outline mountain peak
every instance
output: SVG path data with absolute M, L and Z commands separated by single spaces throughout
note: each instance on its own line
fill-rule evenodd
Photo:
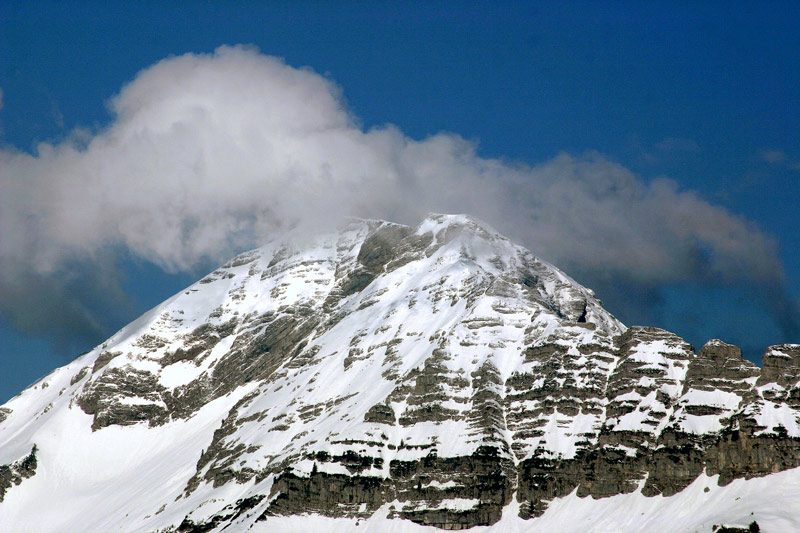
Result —
M 547 514 L 549 502 L 572 494 L 604 498 L 638 491 L 642 497 L 680 493 L 706 472 L 724 482 L 799 466 L 796 385 L 800 375 L 796 346 L 774 347 L 765 358 L 765 372 L 742 360 L 737 348 L 712 340 L 695 355 L 690 345 L 669 331 L 642 327 L 626 328 L 602 307 L 591 291 L 471 216 L 433 214 L 414 228 L 385 221 L 350 219 L 337 231 L 311 238 L 277 241 L 240 255 L 133 322 L 98 347 L 46 377 L 0 409 L 0 463 L 9 475 L 0 478 L 0 497 L 9 499 L 0 519 L 10 529 L 30 529 L 42 501 L 57 502 L 45 530 L 164 530 L 277 528 L 275 517 L 312 513 L 357 519 L 379 516 L 450 529 L 497 523 L 513 505 L 515 521 Z M 96 487 L 120 500 L 97 514 Z
M 485 235 L 489 235 L 500 238 L 504 238 L 488 224 L 476 217 L 466 214 L 451 214 L 429 213 L 423 221 L 419 225 L 417 229 L 418 232 L 432 231 L 434 233 L 449 227 L 462 227 L 476 231 L 480 231 Z

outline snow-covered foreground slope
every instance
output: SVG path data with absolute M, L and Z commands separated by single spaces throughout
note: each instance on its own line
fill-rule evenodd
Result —
M 745 361 L 735 347 L 713 340 L 697 353 L 683 340 L 663 330 L 625 327 L 604 310 L 591 291 L 470 217 L 433 215 L 414 228 L 384 222 L 355 220 L 335 233 L 291 244 L 277 242 L 240 256 L 130 324 L 100 346 L 50 374 L 0 408 L 0 494 L 0 531 L 298 530 L 419 530 L 424 523 L 450 529 L 487 526 L 491 530 L 659 530 L 670 512 L 670 530 L 709 530 L 712 524 L 745 520 L 751 511 L 760 524 L 800 529 L 799 472 L 800 346 L 785 345 L 768 349 L 763 370 Z

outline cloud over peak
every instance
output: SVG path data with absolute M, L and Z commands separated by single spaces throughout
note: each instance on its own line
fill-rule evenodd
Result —
M 221 261 L 234 252 L 255 245 L 289 225 L 300 223 L 315 227 L 330 224 L 347 214 L 413 223 L 428 212 L 468 212 L 486 220 L 500 230 L 570 272 L 578 271 L 588 280 L 619 276 L 639 284 L 719 279 L 724 282 L 783 287 L 783 272 L 773 240 L 743 219 L 664 179 L 647 182 L 599 154 L 561 155 L 536 167 L 478 156 L 476 145 L 454 134 L 441 133 L 422 140 L 409 139 L 394 125 L 364 130 L 345 105 L 339 86 L 309 69 L 294 68 L 251 47 L 221 47 L 212 54 L 190 54 L 166 59 L 142 71 L 109 102 L 113 121 L 97 133 L 75 132 L 66 142 L 40 145 L 35 155 L 3 148 L 0 192 L 0 312 L 23 328 L 34 328 L 35 319 L 21 316 L 7 296 L 25 278 L 30 291 L 51 286 L 69 265 L 95 261 L 116 246 L 173 271 L 186 270 L 207 261 Z M 86 292 L 61 290 L 62 298 L 86 300 Z

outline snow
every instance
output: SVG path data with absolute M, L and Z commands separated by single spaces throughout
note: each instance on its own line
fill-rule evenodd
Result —
M 191 420 L 154 428 L 141 425 L 122 427 L 110 427 L 94 432 L 90 428 L 91 418 L 77 409 L 58 409 L 46 425 L 31 433 L 29 440 L 37 442 L 39 467 L 36 474 L 8 492 L 0 507 L 0 531 L 139 531 L 153 527 L 143 519 L 146 514 L 154 515 L 162 504 L 172 501 L 182 493 L 186 480 L 194 471 L 196 462 L 218 424 L 219 411 L 226 399 L 221 398 L 204 406 Z M 164 525 L 181 518 L 194 507 L 188 502 L 178 502 L 172 511 L 161 519 Z M 42 512 L 42 502 L 47 502 L 47 513 Z M 246 392 L 246 388 L 236 393 L 237 398 Z
M 195 379 L 198 374 L 196 364 L 185 361 L 179 361 L 166 367 L 160 372 L 159 379 L 160 384 L 169 388 L 174 388 L 189 383 Z
M 766 401 L 762 404 L 760 409 L 754 415 L 757 424 L 766 428 L 756 434 L 772 432 L 774 429 L 782 427 L 786 429 L 788 435 L 794 437 L 800 437 L 800 425 L 798 422 L 798 413 L 785 404 L 778 404 Z

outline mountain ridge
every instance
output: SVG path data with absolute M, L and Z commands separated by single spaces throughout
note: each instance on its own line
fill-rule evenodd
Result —
M 153 473 L 139 490 L 151 493 L 136 505 L 119 502 L 119 513 L 108 512 L 102 525 L 121 530 L 197 530 L 258 528 L 282 517 L 308 513 L 365 521 L 381 513 L 392 523 L 458 529 L 502 523 L 511 507 L 533 528 L 553 503 L 573 495 L 599 499 L 634 493 L 649 497 L 677 495 L 704 477 L 716 477 L 719 485 L 799 467 L 800 345 L 769 347 L 762 368 L 743 360 L 737 348 L 714 339 L 697 351 L 676 335 L 656 328 L 626 327 L 604 309 L 592 292 L 476 219 L 462 215 L 431 215 L 415 228 L 387 222 L 351 219 L 340 230 L 299 247 L 279 242 L 242 254 L 133 322 L 92 351 L 46 377 L 6 404 L 0 416 L 0 464 L 16 475 L 0 476 L 0 508 L 23 509 L 53 492 L 41 485 L 48 479 L 77 494 L 96 494 L 102 483 L 73 465 L 90 463 L 86 453 L 63 445 L 70 435 L 98 454 L 115 479 L 124 480 L 143 469 Z M 0 524 L 25 523 L 23 516 L 0 512 Z M 114 460 L 134 456 L 132 472 L 114 465 Z M 52 519 L 63 526 L 77 519 L 67 512 Z M 149 450 L 155 458 L 142 456 L 132 443 Z M 49 435 L 58 426 L 67 437 Z M 178 459 L 172 446 L 187 450 Z

